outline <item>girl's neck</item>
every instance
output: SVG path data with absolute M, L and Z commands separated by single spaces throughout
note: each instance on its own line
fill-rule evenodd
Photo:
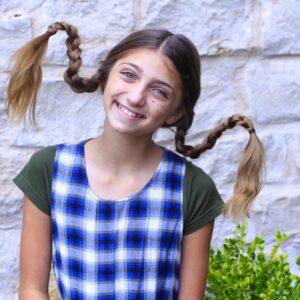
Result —
M 86 146 L 86 153 L 89 153 L 90 158 L 96 163 L 102 166 L 108 165 L 111 171 L 111 168 L 115 169 L 115 172 L 119 172 L 123 170 L 130 170 L 134 171 L 142 166 L 144 167 L 148 164 L 152 165 L 157 163 L 161 158 L 162 154 L 162 149 L 152 141 L 152 135 L 146 136 L 137 136 L 121 133 L 105 128 L 105 129 L 102 135 L 95 139 L 90 141 Z
M 114 199 L 127 197 L 141 190 L 153 176 L 162 158 L 163 153 L 162 149 L 153 142 L 151 137 L 133 136 L 118 133 L 110 134 L 105 129 L 104 132 L 100 137 L 88 141 L 85 145 L 84 151 L 86 166 L 86 171 L 89 185 L 94 194 L 103 199 Z

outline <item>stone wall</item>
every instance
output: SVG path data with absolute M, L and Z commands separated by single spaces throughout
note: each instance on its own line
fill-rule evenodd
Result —
M 0 0 L 0 167 L 0 177 L 0 299 L 16 299 L 18 283 L 18 257 L 21 220 L 22 195 L 12 183 L 12 179 L 36 150 L 46 145 L 76 141 L 97 135 L 101 131 L 104 117 L 100 93 L 86 94 L 74 94 L 63 81 L 62 76 L 67 63 L 64 41 L 66 35 L 62 32 L 52 37 L 45 62 L 43 82 L 37 109 L 38 129 L 33 129 L 27 121 L 22 127 L 9 122 L 4 111 L 7 80 L 10 68 L 9 59 L 15 50 L 33 37 L 44 32 L 50 23 L 62 20 L 78 26 L 82 39 L 83 76 L 93 74 L 98 62 L 115 43 L 132 31 L 147 27 L 164 27 L 177 33 L 184 33 L 195 43 L 202 57 L 202 94 L 196 108 L 196 117 L 189 135 L 189 142 L 194 143 L 200 142 L 208 130 L 233 113 L 246 114 L 254 120 L 258 134 L 266 148 L 267 160 L 264 186 L 253 208 L 248 229 L 250 237 L 260 233 L 266 237 L 268 246 L 273 243 L 276 229 L 292 234 L 283 245 L 290 257 L 294 272 L 298 272 L 294 263 L 300 247 L 300 99 L 300 0 L 195 0 L 191 1 L 115 0 L 108 1 L 96 0 L 85 1 L 47 0 L 22 1 L 18 0 Z M 249 135 L 242 129 L 238 128 L 225 133 L 214 148 L 201 156 L 195 162 L 213 177 L 224 199 L 228 199 L 231 194 L 239 158 Z M 215 226 L 213 244 L 219 246 L 224 238 L 232 234 L 235 224 L 231 221 L 219 216 Z M 159 142 L 173 148 L 173 135 L 168 131 L 162 131 L 155 136 Z

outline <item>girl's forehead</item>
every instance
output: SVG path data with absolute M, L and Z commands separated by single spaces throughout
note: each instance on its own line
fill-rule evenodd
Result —
M 133 49 L 129 51 L 115 62 L 117 66 L 128 63 L 133 64 L 139 67 L 142 72 L 147 72 L 146 71 L 151 69 L 159 74 L 174 77 L 174 76 L 179 77 L 178 72 L 172 62 L 161 50 L 157 49 L 137 48 L 138 49 Z

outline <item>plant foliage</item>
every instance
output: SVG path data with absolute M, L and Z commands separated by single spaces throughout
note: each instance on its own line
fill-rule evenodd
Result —
M 261 236 L 256 236 L 251 243 L 246 243 L 246 232 L 247 223 L 245 220 L 241 225 L 237 225 L 236 230 L 236 235 L 232 238 L 225 238 L 223 248 L 216 250 L 211 248 L 210 261 L 205 299 L 208 300 L 262 300 L 300 300 L 300 277 L 290 273 L 290 266 L 287 260 L 288 257 L 286 253 L 279 252 L 280 245 L 287 239 L 289 235 L 285 233 L 276 232 L 276 241 L 269 255 L 264 252 L 265 244 L 265 239 Z M 300 256 L 296 263 L 300 266 Z

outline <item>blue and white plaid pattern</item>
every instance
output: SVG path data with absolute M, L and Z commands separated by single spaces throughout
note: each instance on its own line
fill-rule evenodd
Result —
M 78 144 L 66 145 L 58 145 L 54 163 L 51 198 L 51 206 L 53 237 L 53 263 L 59 289 L 62 299 L 141 300 L 165 300 L 178 298 L 180 262 L 181 245 L 183 226 L 183 181 L 185 169 L 185 160 L 172 152 L 165 149 L 163 157 L 154 176 L 142 190 L 128 198 L 116 200 L 104 200 L 98 199 L 89 188 L 85 167 L 84 152 L 84 141 Z

